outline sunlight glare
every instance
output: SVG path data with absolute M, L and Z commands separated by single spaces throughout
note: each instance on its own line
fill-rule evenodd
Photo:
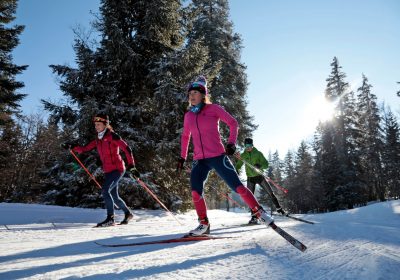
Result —
M 335 110 L 335 103 L 329 102 L 322 96 L 318 95 L 311 100 L 304 108 L 302 118 L 299 119 L 299 124 L 296 132 L 300 135 L 309 135 L 313 133 L 317 127 L 320 122 L 325 122 L 329 120 L 333 117 Z
M 326 100 L 324 96 L 317 96 L 317 97 L 313 99 L 310 103 L 307 108 L 307 116 L 308 114 L 310 120 L 314 123 L 318 123 L 319 121 L 324 122 L 330 120 L 333 116 L 335 109 L 335 104 Z

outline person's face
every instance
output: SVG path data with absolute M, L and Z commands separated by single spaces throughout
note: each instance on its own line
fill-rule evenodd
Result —
M 104 131 L 104 130 L 106 127 L 106 125 L 102 122 L 95 122 L 95 129 L 97 132 L 98 133 Z
M 246 151 L 250 152 L 253 148 L 253 146 L 246 146 Z
M 190 104 L 193 106 L 200 104 L 202 102 L 203 96 L 199 91 L 195 90 L 191 90 L 190 92 L 189 90 L 188 96 Z

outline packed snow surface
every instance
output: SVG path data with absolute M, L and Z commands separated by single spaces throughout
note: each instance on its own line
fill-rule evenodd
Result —
M 305 252 L 300 252 L 270 228 L 263 225 L 244 226 L 251 216 L 245 211 L 229 212 L 222 210 L 210 210 L 211 234 L 217 236 L 229 236 L 234 238 L 181 243 L 112 248 L 99 246 L 95 242 L 107 244 L 115 244 L 165 239 L 181 236 L 197 226 L 197 218 L 194 211 L 175 215 L 177 221 L 164 211 L 150 211 L 146 210 L 134 211 L 135 219 L 129 225 L 106 228 L 92 228 L 95 224 L 105 218 L 105 209 L 87 209 L 29 204 L 0 204 L 0 222 L 1 228 L 0 249 L 0 279 L 177 279 L 342 279 L 400 279 L 400 200 L 377 203 L 354 209 L 323 214 L 301 215 L 295 216 L 316 222 L 312 225 L 278 216 L 274 218 L 277 224 L 309 247 Z M 117 212 L 117 220 L 122 220 L 123 213 Z

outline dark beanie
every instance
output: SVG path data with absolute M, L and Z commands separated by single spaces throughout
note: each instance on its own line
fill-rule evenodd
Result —
M 250 138 L 246 138 L 244 142 L 245 146 L 247 144 L 253 145 L 253 140 Z

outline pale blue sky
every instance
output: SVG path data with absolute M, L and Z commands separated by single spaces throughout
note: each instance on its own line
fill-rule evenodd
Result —
M 363 72 L 367 76 L 379 101 L 390 105 L 399 117 L 400 99 L 395 94 L 400 88 L 396 82 L 400 80 L 400 1 L 393 0 L 247 0 L 230 0 L 231 18 L 234 24 L 235 32 L 241 34 L 243 41 L 242 62 L 246 65 L 249 85 L 248 92 L 249 109 L 259 127 L 254 134 L 255 145 L 265 153 L 278 150 L 282 158 L 289 148 L 296 149 L 301 140 L 313 134 L 319 116 L 326 110 L 321 106 L 327 79 L 331 70 L 330 64 L 334 56 L 337 56 L 349 83 L 357 90 Z M 72 28 L 81 25 L 87 29 L 93 17 L 89 11 L 97 12 L 99 0 L 19 0 L 16 23 L 27 26 L 21 37 L 21 43 L 14 52 L 14 61 L 18 64 L 28 64 L 30 68 L 17 78 L 25 83 L 25 88 L 21 91 L 30 95 L 20 104 L 25 114 L 41 111 L 40 98 L 57 100 L 62 97 L 48 64 L 74 64 L 75 55 L 72 48 L 74 36 Z

